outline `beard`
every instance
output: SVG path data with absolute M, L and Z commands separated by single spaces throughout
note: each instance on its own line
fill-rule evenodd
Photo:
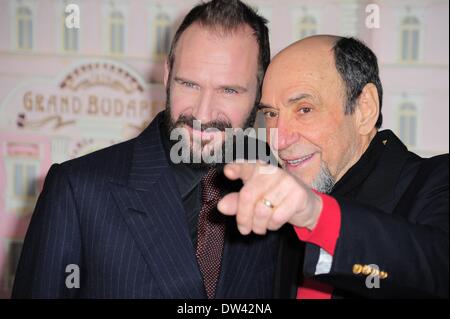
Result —
M 312 188 L 319 192 L 326 194 L 330 194 L 334 187 L 336 182 L 329 169 L 327 165 L 322 161 L 321 160 L 320 170 L 318 175 L 313 181 L 311 187 Z
M 214 141 L 197 141 L 189 134 L 189 139 L 182 139 L 180 140 L 186 144 L 182 146 L 189 149 L 189 154 L 188 165 L 195 169 L 208 169 L 216 167 L 219 164 L 225 162 L 225 155 L 232 143 L 233 136 L 229 136 L 229 134 L 225 134 L 226 129 L 230 129 L 233 128 L 231 122 L 226 120 L 216 119 L 206 123 L 201 123 L 199 131 L 204 132 L 211 129 L 217 130 L 223 133 L 224 138 L 219 142 L 214 143 Z M 167 92 L 166 107 L 164 113 L 164 120 L 168 135 L 170 138 L 172 130 L 188 127 L 194 130 L 194 121 L 201 122 L 192 115 L 180 114 L 178 118 L 174 119 L 172 115 L 170 99 L 170 90 L 168 87 Z M 245 129 L 253 126 L 256 118 L 257 108 L 253 107 L 243 124 L 242 129 Z M 214 160 L 206 162 L 203 155 L 205 151 L 213 155 L 208 157 Z M 179 141 L 170 140 L 172 146 Z M 198 159 L 197 161 L 193 159 Z

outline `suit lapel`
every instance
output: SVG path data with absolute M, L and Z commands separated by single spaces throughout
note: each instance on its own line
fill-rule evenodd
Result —
M 216 290 L 216 298 L 226 298 L 231 288 L 235 278 L 232 278 L 232 273 L 236 274 L 237 269 L 233 269 L 231 263 L 231 259 L 238 254 L 243 253 L 235 250 L 240 248 L 234 246 L 233 241 L 233 233 L 230 227 L 235 227 L 234 223 L 230 222 L 230 218 L 227 218 L 228 222 L 226 228 L 225 240 L 222 257 L 221 268 L 219 279 Z
M 245 236 L 240 235 L 237 228 L 236 222 L 234 217 L 228 217 L 227 229 L 221 267 L 222 267 L 220 276 L 216 291 L 216 298 L 222 299 L 234 296 L 244 296 L 250 294 L 254 294 L 257 287 L 249 287 L 243 284 L 250 281 L 249 276 L 256 275 L 252 272 L 259 267 L 256 263 L 261 260 L 260 256 L 265 253 L 264 249 L 267 248 L 264 244 L 262 237 L 253 234 Z M 242 289 L 250 289 L 245 291 Z
M 186 221 L 186 216 L 181 201 L 181 197 L 170 170 L 160 138 L 159 126 L 162 116 L 158 116 L 152 123 L 136 140 L 128 181 L 124 183 L 111 181 L 110 186 L 113 197 L 119 208 L 121 214 L 161 290 L 164 298 L 202 298 L 206 297 L 200 272 L 196 260 Z
M 336 184 L 331 194 L 333 196 L 356 200 L 366 204 L 379 207 L 391 202 L 396 198 L 395 193 L 399 176 L 404 165 L 407 159 L 408 153 L 406 148 L 396 136 L 389 130 L 379 131 L 371 143 L 369 147 L 355 165 L 352 166 Z M 380 181 L 383 181 L 383 187 L 380 187 Z
M 395 192 L 402 169 L 406 162 L 409 155 L 407 148 L 389 129 L 378 133 L 380 135 L 378 138 L 383 145 L 384 149 L 380 158 L 377 162 L 376 166 L 368 177 L 364 182 L 358 193 L 357 199 L 365 204 L 378 207 L 390 207 L 393 203 L 397 201 Z M 383 181 L 383 187 L 380 187 L 380 181 Z

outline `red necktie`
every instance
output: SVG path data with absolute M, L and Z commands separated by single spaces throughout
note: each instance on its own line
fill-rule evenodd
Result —
M 199 216 L 198 228 L 197 247 L 196 254 L 199 266 L 203 276 L 205 289 L 207 293 L 208 299 L 214 298 L 216 288 L 220 273 L 222 253 L 224 244 L 225 224 L 225 216 L 218 212 L 217 208 L 217 204 L 221 197 L 221 191 L 217 183 L 217 178 L 218 174 L 215 169 L 211 169 L 202 179 L 201 183 L 202 191 L 202 205 Z

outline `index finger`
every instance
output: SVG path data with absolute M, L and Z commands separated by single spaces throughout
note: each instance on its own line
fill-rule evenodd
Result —
M 240 163 L 233 163 L 227 164 L 224 168 L 224 173 L 226 177 L 232 180 L 241 179 L 245 182 L 246 181 L 250 179 L 257 165 L 256 163 L 251 163 L 247 161 Z

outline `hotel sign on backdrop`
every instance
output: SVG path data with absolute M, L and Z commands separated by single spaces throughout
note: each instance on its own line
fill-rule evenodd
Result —
M 69 142 L 67 158 L 75 157 L 88 152 L 135 136 L 142 130 L 162 107 L 161 103 L 152 102 L 150 91 L 144 81 L 130 69 L 124 65 L 111 61 L 92 61 L 76 65 L 55 80 L 34 80 L 27 82 L 12 92 L 0 106 L 0 130 L 4 132 L 5 130 L 33 134 L 45 135 L 49 137 L 67 137 L 73 144 Z
M 133 137 L 140 133 L 163 106 L 164 92 L 162 88 L 152 90 L 133 70 L 122 64 L 111 61 L 90 61 L 76 65 L 54 79 L 41 79 L 27 80 L 10 93 L 0 104 L 0 195 L 0 217 L 2 221 L 0 233 L 10 233 L 7 223 L 16 224 L 15 216 L 29 216 L 32 212 L 46 174 L 52 163 L 59 163 L 111 145 Z M 24 230 L 15 235 L 20 238 L 26 227 L 24 224 Z

